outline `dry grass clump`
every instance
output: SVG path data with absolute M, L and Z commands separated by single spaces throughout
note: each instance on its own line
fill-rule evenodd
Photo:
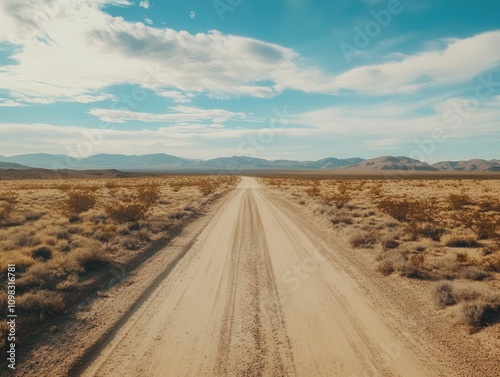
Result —
M 96 197 L 94 193 L 90 191 L 78 190 L 73 190 L 68 192 L 68 197 L 65 202 L 65 209 L 68 216 L 75 216 L 88 211 L 93 208 L 96 204 Z
M 379 201 L 378 206 L 379 210 L 396 220 L 402 222 L 408 221 L 413 214 L 418 214 L 418 211 L 423 207 L 417 202 L 413 202 L 406 200 L 400 200 L 392 198 L 386 198 Z
M 500 272 L 500 252 L 497 252 L 485 258 L 484 263 L 487 270 L 493 272 Z
M 112 263 L 112 257 L 108 254 L 102 249 L 90 248 L 92 249 L 80 249 L 76 251 L 72 254 L 73 259 L 77 262 L 78 265 L 85 269 L 85 271 L 93 270 L 97 270 L 105 267 Z
M 27 292 L 17 297 L 16 304 L 17 309 L 21 312 L 30 313 L 34 313 L 45 316 L 51 316 L 61 314 L 66 307 L 64 296 L 60 293 L 47 290 L 36 290 Z
M 146 218 L 155 202 L 160 198 L 160 191 L 157 186 L 151 186 L 149 187 L 139 187 L 135 196 L 135 200 L 130 198 L 129 201 L 122 203 L 117 203 L 111 204 L 105 207 L 105 211 L 107 216 L 118 223 L 122 224 L 130 222 L 137 222 Z
M 378 208 L 384 213 L 396 220 L 404 224 L 405 231 L 410 235 L 412 240 L 420 238 L 429 238 L 435 240 L 439 240 L 443 233 L 445 233 L 445 229 L 439 226 L 439 219 L 433 209 L 437 207 L 436 203 L 430 200 L 408 200 L 388 198 L 379 201 Z
M 450 194 L 449 194 L 447 199 L 452 210 L 460 210 L 464 208 L 465 206 L 469 205 L 474 204 L 471 198 L 468 194 L 464 193 L 456 194 L 452 193 Z
M 442 308 L 460 303 L 461 321 L 468 325 L 476 327 L 484 327 L 500 321 L 500 294 L 484 287 L 480 287 L 474 288 L 469 285 L 453 285 L 449 283 L 438 283 L 434 290 L 434 295 L 437 305 Z
M 4 192 L 0 192 L 0 224 L 4 224 L 9 220 L 13 212 L 16 207 L 18 199 L 18 194 L 13 191 L 8 191 Z
M 380 238 L 380 234 L 375 230 L 371 229 L 367 231 L 360 230 L 355 232 L 350 238 L 350 243 L 353 248 L 372 248 L 376 245 Z
M 338 209 L 342 208 L 352 200 L 352 197 L 346 192 L 343 193 L 339 192 L 340 193 L 335 193 L 327 195 L 328 196 L 323 197 L 324 202 L 329 205 L 334 204 Z
M 496 241 L 500 240 L 500 236 L 499 232 L 500 228 L 500 218 L 486 214 L 476 210 L 471 210 L 469 211 L 460 211 L 455 213 L 453 217 L 457 222 L 461 223 L 464 228 L 469 230 L 475 234 L 478 239 L 492 239 Z
M 475 236 L 461 232 L 453 232 L 443 236 L 442 243 L 447 246 L 457 248 L 474 248 L 479 246 Z
M 140 204 L 141 203 L 147 207 L 151 207 L 160 197 L 161 192 L 158 186 L 154 185 L 155 186 L 143 187 L 139 187 L 137 193 L 137 200 Z
M 424 254 L 413 252 L 406 249 L 402 250 L 390 249 L 389 250 L 383 251 L 377 256 L 377 270 L 384 275 L 389 275 L 396 271 L 399 275 L 417 279 L 429 279 L 429 273 L 425 265 L 425 258 Z
M 452 305 L 456 304 L 457 300 L 453 292 L 453 288 L 451 284 L 447 282 L 443 282 L 436 285 L 434 292 L 435 301 L 438 306 L 442 308 Z
M 45 261 L 46 261 L 52 258 L 52 251 L 49 247 L 45 246 L 42 246 L 32 251 L 32 258 L 36 260 Z
M 305 189 L 305 191 L 311 198 L 317 197 L 321 195 L 321 189 L 316 185 L 313 186 L 309 188 Z
M 139 203 L 115 203 L 105 207 L 105 211 L 107 216 L 114 221 L 121 224 L 129 222 L 136 222 L 146 218 L 148 213 L 149 209 L 146 205 Z

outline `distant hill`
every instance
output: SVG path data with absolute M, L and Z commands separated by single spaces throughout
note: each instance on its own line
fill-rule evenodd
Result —
M 399 170 L 408 171 L 412 170 L 427 171 L 437 171 L 438 169 L 424 162 L 414 159 L 402 156 L 392 157 L 394 156 L 383 156 L 377 158 L 365 160 L 359 163 L 347 167 L 344 169 L 357 170 Z
M 135 176 L 134 173 L 124 172 L 116 170 L 87 170 L 83 171 L 67 170 L 61 170 L 57 171 L 53 170 L 35 168 L 33 169 L 29 168 L 27 169 L 19 169 L 15 170 L 11 169 L 0 169 L 0 180 L 17 180 L 40 179 L 60 179 L 83 178 L 122 178 Z
M 166 154 L 131 155 L 113 154 L 99 154 L 78 160 L 74 158 L 64 155 L 36 154 L 27 154 L 9 157 L 0 157 L 0 161 L 27 165 L 35 168 L 52 169 L 72 169 L 77 170 L 100 169 L 116 169 L 128 171 L 148 171 L 193 170 L 208 170 L 213 169 L 233 171 L 237 168 L 246 169 L 336 169 L 363 161 L 361 158 L 350 158 L 346 159 L 328 158 L 317 161 L 269 160 L 240 156 L 224 157 L 207 160 L 190 160 Z
M 65 155 L 55 155 L 39 153 L 13 156 L 9 157 L 0 156 L 0 169 L 26 169 L 33 168 L 55 170 L 112 170 L 146 172 L 192 171 L 220 173 L 236 173 L 240 171 L 277 170 L 327 170 L 342 169 L 374 171 L 406 170 L 429 171 L 446 171 L 479 172 L 500 171 L 500 160 L 483 160 L 477 159 L 465 161 L 442 161 L 432 165 L 418 160 L 403 156 L 384 156 L 366 160 L 359 158 L 352 158 L 340 159 L 331 157 L 315 161 L 279 160 L 270 160 L 259 158 L 241 156 L 223 157 L 206 160 L 197 160 L 182 158 L 162 153 L 142 155 L 99 154 L 80 159 L 76 159 Z
M 28 154 L 9 157 L 0 157 L 0 161 L 9 162 L 27 165 L 34 168 L 53 169 L 72 169 L 77 170 L 100 169 L 140 170 L 151 170 L 169 168 L 176 168 L 181 166 L 188 160 L 165 154 L 153 154 L 138 156 L 133 156 L 117 154 L 99 154 L 80 159 L 78 159 L 65 155 L 54 155 L 41 153 L 39 154 Z
M 500 171 L 500 160 L 492 160 L 474 159 L 464 161 L 444 161 L 431 165 L 439 170 L 446 171 L 463 171 L 467 172 L 478 171 Z
M 192 162 L 184 165 L 187 167 L 199 168 L 226 169 L 230 169 L 236 167 L 243 169 L 288 169 L 292 170 L 307 169 L 337 169 L 356 163 L 363 161 L 361 158 L 353 158 L 343 159 L 329 158 L 316 161 L 275 160 L 268 160 L 256 158 L 237 156 L 212 159 L 205 161 Z
M 14 169 L 18 170 L 31 169 L 31 167 L 23 165 L 17 163 L 5 162 L 0 162 L 0 169 Z

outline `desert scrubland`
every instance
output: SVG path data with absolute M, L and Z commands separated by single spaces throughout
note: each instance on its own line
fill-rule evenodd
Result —
M 260 178 L 264 184 L 315 215 L 328 219 L 333 233 L 343 237 L 350 246 L 373 261 L 373 271 L 383 275 L 395 275 L 424 282 L 429 286 L 429 299 L 435 300 L 438 309 L 450 308 L 456 312 L 455 320 L 473 329 L 498 324 L 500 319 L 500 181 L 495 179 L 486 180 L 470 179 L 414 179 L 394 180 L 388 179 Z
M 26 334 L 43 334 L 20 359 L 20 373 L 56 376 L 249 376 L 360 376 L 497 376 L 499 356 L 499 257 L 500 181 L 492 179 L 387 179 L 307 177 L 261 177 L 174 176 L 144 178 L 5 181 L 2 192 L 3 215 L 0 236 L 3 272 L 9 262 L 18 266 L 18 306 L 23 314 L 19 328 Z M 131 269 L 133 273 L 116 276 Z
M 22 343 L 37 330 L 47 331 L 44 325 L 55 317 L 63 315 L 76 303 L 99 291 L 103 291 L 117 282 L 120 274 L 134 267 L 153 253 L 151 246 L 161 247 L 177 234 L 183 226 L 199 216 L 203 210 L 236 182 L 238 178 L 217 176 L 157 176 L 153 177 L 104 179 L 100 178 L 53 180 L 5 180 L 0 183 L 0 274 L 5 278 L 8 264 L 16 265 L 16 310 L 23 315 L 19 318 L 18 333 Z M 4 350 L 6 337 L 6 321 L 1 321 L 0 349 Z M 1 291 L 0 296 L 1 312 L 6 313 L 6 291 Z M 55 331 L 55 325 L 48 330 Z

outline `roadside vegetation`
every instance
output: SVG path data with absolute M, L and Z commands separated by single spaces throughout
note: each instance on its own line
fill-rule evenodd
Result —
M 263 182 L 283 195 L 316 214 L 327 218 L 335 231 L 346 236 L 352 248 L 369 254 L 373 257 L 375 270 L 386 276 L 400 276 L 427 282 L 435 293 L 436 305 L 441 308 L 456 306 L 459 310 L 461 321 L 475 328 L 500 323 L 500 247 L 500 180 L 426 180 L 422 179 L 392 180 L 272 178 L 261 178 Z
M 185 225 L 200 215 L 204 208 L 237 183 L 237 177 L 215 176 L 161 176 L 149 178 L 92 179 L 1 181 L 0 186 L 0 274 L 4 283 L 8 264 L 16 264 L 16 310 L 23 314 L 18 329 L 22 338 L 36 330 L 53 317 L 68 313 L 72 306 L 98 291 L 103 291 L 117 281 L 117 276 L 138 264 L 150 254 L 149 246 L 166 243 Z M 0 313 L 6 313 L 6 290 L 0 293 Z M 6 327 L 3 319 L 1 326 L 0 350 L 4 351 Z

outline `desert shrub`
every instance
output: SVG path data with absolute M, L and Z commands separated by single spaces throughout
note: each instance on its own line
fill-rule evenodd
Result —
M 488 271 L 496 272 L 500 272 L 500 251 L 496 253 L 491 255 L 487 258 L 485 260 L 485 266 Z
M 5 192 L 0 192 L 0 224 L 4 223 L 4 222 L 8 221 L 11 215 L 14 211 L 16 207 L 18 199 L 18 194 L 12 191 Z
M 105 246 L 106 250 L 108 250 L 113 242 L 116 238 L 117 233 L 118 229 L 115 225 L 105 225 L 101 227 L 94 233 L 94 238 L 101 242 L 105 244 Z
M 74 289 L 78 288 L 79 284 L 79 276 L 76 274 L 70 274 L 65 280 L 57 284 L 56 289 L 61 290 L 67 290 Z
M 43 313 L 47 315 L 54 315 L 61 314 L 66 307 L 63 295 L 54 291 L 42 290 L 30 291 L 18 296 L 16 302 L 18 310 L 22 312 L 35 313 Z
M 386 276 L 392 274 L 395 270 L 393 263 L 389 260 L 385 259 L 379 262 L 377 266 L 377 270 L 381 273 Z
M 358 231 L 352 235 L 350 239 L 350 243 L 353 248 L 371 248 L 376 245 L 380 237 L 378 233 L 373 230 L 368 231 Z
M 467 253 L 457 253 L 456 256 L 456 261 L 461 264 L 464 265 L 470 264 L 472 262 L 470 258 Z
M 104 250 L 97 248 L 88 248 L 84 249 L 80 249 L 73 251 L 71 256 L 77 264 L 86 270 L 84 271 L 97 270 L 107 266 L 112 262 L 111 258 Z
M 323 201 L 327 204 L 333 204 L 339 209 L 343 208 L 352 198 L 351 197 L 348 193 L 344 192 L 341 192 L 332 194 L 323 197 Z
M 472 232 L 476 235 L 478 239 L 486 239 L 490 238 L 496 240 L 500 238 L 498 233 L 498 229 L 500 226 L 500 221 L 493 216 L 473 210 L 474 211 L 461 211 L 454 214 L 453 218 L 457 221 L 461 223 L 464 227 Z
M 448 283 L 439 283 L 434 290 L 434 295 L 436 303 L 439 307 L 443 307 L 453 305 L 458 301 L 454 294 L 452 285 Z
M 382 249 L 382 251 L 376 256 L 377 266 L 377 270 L 383 274 L 388 275 L 394 272 L 399 269 L 401 265 L 406 263 L 408 250 L 398 250 L 392 249 L 386 250 Z
M 402 276 L 418 279 L 427 278 L 427 272 L 424 267 L 425 258 L 423 254 L 418 254 L 416 255 L 411 255 L 403 259 L 404 262 L 399 264 L 396 269 Z
M 305 189 L 305 192 L 311 197 L 317 197 L 321 195 L 321 191 L 319 187 L 318 186 L 315 186 Z
M 25 271 L 36 262 L 29 256 L 21 252 L 16 250 L 17 251 L 7 252 L 1 251 L 2 257 L 0 260 L 0 274 L 3 275 L 7 270 L 8 264 L 16 264 L 16 272 L 21 272 Z
M 381 197 L 383 193 L 382 186 L 383 185 L 378 184 L 374 184 L 370 189 L 370 195 L 373 197 Z
M 404 225 L 404 230 L 414 239 L 425 238 L 429 238 L 435 241 L 439 241 L 441 237 L 446 231 L 445 229 L 439 226 L 432 222 L 422 222 L 424 223 L 416 222 L 411 222 Z
M 109 189 L 113 189 L 118 187 L 120 186 L 118 182 L 113 180 L 108 180 L 107 182 L 106 180 L 105 187 Z
M 45 261 L 49 260 L 52 256 L 52 250 L 45 246 L 42 246 L 32 251 L 32 255 L 33 259 L 35 259 Z
M 405 200 L 400 200 L 389 198 L 381 200 L 378 204 L 378 208 L 384 213 L 390 216 L 396 220 L 402 222 L 407 221 L 414 208 L 413 202 Z
M 384 239 L 382 242 L 382 247 L 384 250 L 387 249 L 394 249 L 399 247 L 400 246 L 400 242 L 394 239 Z
M 442 307 L 452 305 L 456 303 L 462 303 L 461 309 L 462 321 L 467 324 L 473 326 L 487 326 L 500 320 L 500 295 L 496 292 L 483 288 L 473 288 L 470 284 L 464 285 L 452 285 L 448 283 L 439 283 L 435 289 L 434 294 L 437 304 Z
M 353 224 L 353 220 L 350 216 L 341 214 L 339 215 L 335 215 L 335 216 L 331 218 L 330 222 L 334 225 L 342 223 L 347 225 L 351 225 Z
M 461 233 L 450 233 L 452 234 L 447 234 L 443 237 L 442 241 L 445 245 L 450 247 L 467 248 L 471 248 L 478 247 L 478 244 L 474 236 Z
M 137 200 L 141 203 L 143 203 L 146 207 L 150 207 L 151 206 L 159 199 L 160 195 L 160 191 L 158 187 L 159 186 L 151 186 L 147 187 L 139 187 L 137 193 Z
M 484 200 L 478 203 L 479 209 L 483 212 L 488 212 L 493 211 L 500 212 L 500 201 L 497 199 L 487 199 L 489 200 Z
M 68 192 L 68 196 L 65 202 L 65 210 L 67 215 L 71 217 L 87 211 L 93 208 L 96 203 L 96 199 L 95 194 L 89 191 L 72 190 Z
M 477 266 L 465 266 L 461 268 L 460 268 L 458 272 L 459 276 L 465 279 L 477 281 L 479 281 L 483 280 L 489 276 L 484 270 Z
M 149 209 L 148 207 L 141 203 L 116 203 L 106 206 L 105 209 L 106 215 L 113 220 L 119 223 L 136 222 L 146 218 L 148 213 Z
M 199 190 L 202 195 L 207 196 L 211 194 L 216 191 L 217 187 L 217 185 L 210 182 L 202 182 L 198 187 Z
M 12 203 L 17 203 L 19 195 L 16 192 L 12 191 L 7 191 L 5 192 L 1 192 L 0 195 L 0 201 Z
M 39 286 L 49 284 L 55 281 L 59 272 L 54 266 L 47 265 L 47 263 L 35 263 L 19 278 L 18 282 L 19 286 Z
M 448 199 L 448 203 L 450 204 L 450 208 L 453 210 L 459 210 L 463 209 L 464 206 L 468 205 L 473 204 L 472 200 L 469 195 L 468 195 L 464 193 L 459 193 L 461 194 L 449 194 Z
M 500 319 L 500 301 L 496 300 L 492 302 L 487 302 L 483 300 L 475 300 L 477 301 L 467 302 L 463 304 L 462 311 L 463 321 L 467 324 L 471 326 L 478 327 L 483 327 L 498 322 Z
M 131 236 L 133 237 L 127 237 L 123 239 L 122 240 L 120 244 L 121 244 L 121 246 L 128 250 L 139 250 L 142 244 L 139 238 L 137 237 Z
M 337 187 L 338 192 L 342 195 L 348 194 L 347 193 L 347 192 L 350 188 L 350 187 L 347 182 L 340 182 Z

